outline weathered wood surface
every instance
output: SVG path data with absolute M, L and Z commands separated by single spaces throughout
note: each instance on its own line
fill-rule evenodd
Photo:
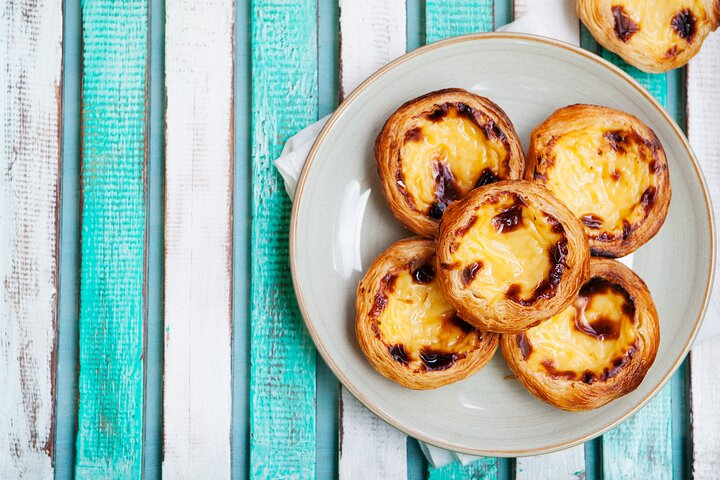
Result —
M 145 256 L 146 87 L 148 5 L 145 0 L 129 0 L 122 2 L 94 0 L 82 2 L 83 41 L 82 180 L 81 271 L 79 337 L 78 424 L 75 474 L 79 478 L 141 478 L 142 460 L 143 400 L 143 356 Z
M 54 474 L 54 415 L 57 307 L 61 81 L 62 65 L 62 2 L 58 0 L 9 0 L 4 3 L 0 20 L 0 50 L 3 54 L 0 71 L 0 114 L 2 118 L 0 135 L 0 390 L 0 478 L 52 479 Z
M 272 164 L 289 137 L 318 118 L 316 0 L 252 0 L 251 4 L 252 182 L 251 298 L 250 473 L 251 478 L 314 478 L 315 468 L 316 435 L 315 384 L 315 350 L 299 315 L 289 270 L 288 243 L 290 203 L 279 174 Z
M 701 51 L 689 64 L 687 78 L 687 119 L 689 140 L 701 164 L 711 191 L 716 192 L 720 191 L 720 136 L 718 132 L 720 121 L 720 34 L 713 34 L 705 42 Z M 700 480 L 716 479 L 720 473 L 720 410 L 717 405 L 720 394 L 720 380 L 717 374 L 718 365 L 720 365 L 720 338 L 713 338 L 693 348 L 690 357 L 690 367 L 692 438 L 692 471 L 695 479 Z M 715 212 L 720 212 L 720 197 L 715 194 L 713 201 Z M 705 321 L 717 321 L 717 318 L 709 318 Z
M 232 249 L 233 91 L 233 37 L 234 13 L 232 0 L 170 0 L 166 3 L 165 60 L 166 109 L 165 253 L 163 451 L 163 478 L 230 478 L 231 418 Z
M 403 0 L 369 0 L 361 2 L 353 0 L 340 0 L 340 51 L 339 74 L 341 100 L 376 70 L 405 53 L 406 47 L 406 6 Z M 407 437 L 381 420 L 368 410 L 345 389 L 341 387 L 339 415 L 338 463 L 340 479 L 347 480 L 362 478 L 407 479 Z

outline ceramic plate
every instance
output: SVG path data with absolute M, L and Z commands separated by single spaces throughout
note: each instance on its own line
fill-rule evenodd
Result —
M 420 440 L 455 451 L 488 456 L 515 456 L 544 453 L 578 444 L 613 427 L 643 406 L 667 381 L 686 355 L 699 327 L 709 296 L 714 263 L 714 230 L 707 189 L 697 163 L 682 133 L 659 104 L 628 75 L 595 55 L 563 43 L 537 37 L 514 34 L 482 34 L 451 39 L 411 52 L 379 71 L 354 91 L 330 119 L 311 151 L 298 187 L 291 223 L 291 261 L 295 288 L 305 323 L 320 353 L 343 384 L 367 407 L 390 424 Z M 530 130 L 559 107 L 577 103 L 604 105 L 632 113 L 646 122 L 658 135 L 668 155 L 673 196 L 667 220 L 658 235 L 634 254 L 633 269 L 647 282 L 660 314 L 661 339 L 657 360 L 638 389 L 598 410 L 573 414 L 554 408 L 531 396 L 510 373 L 499 350 L 488 366 L 466 380 L 431 391 L 413 391 L 397 385 L 375 372 L 361 353 L 354 334 L 355 294 L 358 282 L 375 257 L 398 239 L 413 235 L 397 224 L 383 197 L 374 162 L 373 143 L 387 117 L 404 102 L 427 92 L 457 86 L 487 97 L 500 105 L 512 119 L 526 149 Z

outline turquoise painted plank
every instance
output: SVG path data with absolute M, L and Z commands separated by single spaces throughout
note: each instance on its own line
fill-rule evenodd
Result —
M 429 43 L 455 36 L 478 32 L 485 32 L 492 31 L 494 18 L 493 5 L 493 0 L 426 0 L 426 42 Z
M 79 335 L 78 426 L 75 471 L 77 478 L 141 478 L 143 410 L 143 358 L 145 239 L 146 84 L 148 5 L 145 0 L 84 0 L 81 5 L 83 26 L 82 153 L 82 203 Z
M 493 30 L 494 19 L 493 0 L 426 0 L 425 11 L 425 33 L 427 44 L 436 41 L 451 37 L 476 32 L 487 32 Z M 464 467 L 458 463 L 439 468 L 428 467 L 429 476 L 430 480 L 447 480 L 478 479 L 496 480 L 498 476 L 498 460 L 494 458 L 484 458 Z
M 603 436 L 603 477 L 607 480 L 630 478 L 652 478 L 656 480 L 671 479 L 673 474 L 672 429 L 672 386 L 668 384 L 639 412 L 627 421 Z M 668 96 L 667 74 L 651 74 L 643 72 L 627 64 L 615 54 L 602 50 L 602 56 L 627 72 L 656 97 L 661 104 L 666 105 Z
M 315 120 L 318 114 L 318 78 L 316 12 L 316 0 L 252 0 L 251 5 L 251 23 L 252 168 L 251 287 L 250 424 L 251 428 L 250 473 L 251 478 L 311 478 L 315 477 L 316 425 L 316 354 L 298 311 L 289 271 L 288 240 L 290 201 L 284 191 L 281 178 L 271 163 L 279 154 L 287 138 Z
M 456 463 L 435 469 L 430 466 L 428 480 L 498 480 L 498 460 L 494 458 L 485 458 L 466 466 Z

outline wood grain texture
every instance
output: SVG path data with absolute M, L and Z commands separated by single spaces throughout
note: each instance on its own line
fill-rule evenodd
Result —
M 346 390 L 342 387 L 341 392 L 339 415 L 340 413 L 339 464 L 339 479 L 344 480 L 351 480 L 360 478 L 407 479 L 407 436 L 385 423 L 367 409 Z
M 58 0 L 10 0 L 3 3 L 0 21 L 0 50 L 3 54 L 0 71 L 0 114 L 2 118 L 0 135 L 0 390 L 0 478 L 53 479 L 54 418 L 57 307 L 58 237 L 60 150 L 60 126 L 62 55 L 62 2 Z
M 340 97 L 344 98 L 367 77 L 386 64 L 405 53 L 406 49 L 406 6 L 404 0 L 339 0 L 340 21 Z
M 406 52 L 406 6 L 403 0 L 369 0 L 361 2 L 353 0 L 340 0 L 340 49 L 339 82 L 341 99 L 379 68 Z M 407 475 L 407 437 L 381 420 L 367 409 L 345 389 L 341 386 L 339 416 L 339 477 L 343 480 L 362 478 L 405 479 Z
M 165 253 L 163 451 L 162 478 L 230 478 L 231 379 L 232 271 L 232 204 L 233 38 L 234 12 L 232 0 L 168 0 L 166 6 L 165 55 L 166 114 L 165 207 Z
M 427 43 L 433 42 L 454 36 L 477 32 L 487 32 L 493 30 L 494 21 L 493 0 L 427 0 L 425 13 L 426 19 L 425 31 Z M 471 479 L 496 480 L 498 471 L 496 458 L 482 458 L 466 466 L 457 462 L 440 468 L 428 467 L 430 480 L 452 480 Z
M 568 449 L 553 453 L 531 457 L 527 457 L 517 458 L 515 480 L 584 480 L 586 475 L 584 449 L 584 445 L 579 445 Z
M 471 33 L 492 31 L 494 22 L 493 0 L 427 0 L 425 9 L 426 27 L 426 43 L 430 43 L 447 38 Z
M 669 383 L 640 411 L 620 426 L 604 435 L 602 440 L 603 452 L 603 471 L 605 480 L 631 478 L 651 478 L 659 480 L 672 478 L 673 468 L 672 461 L 671 408 L 671 389 Z M 630 74 L 664 105 L 667 99 L 667 79 L 665 74 L 648 74 L 628 65 L 616 55 L 603 50 L 601 55 Z
M 429 468 L 428 480 L 498 480 L 498 460 L 494 458 L 482 458 L 468 465 L 464 466 L 458 462 L 437 468 Z
M 83 42 L 82 180 L 81 261 L 79 331 L 78 428 L 75 473 L 78 478 L 140 478 L 142 461 L 143 391 L 143 359 L 145 242 L 146 84 L 148 3 L 144 0 L 87 0 L 82 2 Z
M 716 34 L 707 38 L 700 52 L 689 64 L 687 78 L 687 119 L 689 140 L 700 162 L 711 192 L 720 192 L 720 136 L 717 129 L 720 124 L 720 43 L 720 35 Z M 720 471 L 720 414 L 717 401 L 720 396 L 720 381 L 717 374 L 717 369 L 720 364 L 720 338 L 712 338 L 693 348 L 690 355 L 690 368 L 692 427 L 692 467 L 694 478 L 698 480 L 716 479 Z M 714 195 L 713 200 L 715 212 L 720 212 L 720 196 Z M 718 321 L 715 317 L 706 321 Z
M 316 441 L 315 434 L 315 350 L 299 315 L 289 271 L 288 244 L 290 202 L 284 190 L 280 175 L 271 163 L 280 153 L 284 142 L 292 135 L 317 119 L 318 105 L 316 0 L 251 0 L 252 120 L 252 172 L 251 285 L 250 426 L 251 430 L 250 463 L 250 478 L 314 478 Z
M 532 457 L 523 457 L 516 460 L 515 476 L 516 480 L 545 480 L 565 479 L 579 480 L 585 478 L 585 455 L 584 446 L 582 445 L 554 453 Z M 519 18 L 529 12 L 536 18 L 541 20 L 548 32 L 564 32 L 563 38 L 553 37 L 576 45 L 580 45 L 579 21 L 575 12 L 575 0 L 515 0 L 513 4 L 514 12 L 514 18 Z M 563 19 L 573 19 L 574 28 L 568 29 Z

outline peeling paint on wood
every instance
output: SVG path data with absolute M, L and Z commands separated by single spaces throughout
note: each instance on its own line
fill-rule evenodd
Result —
M 299 313 L 290 276 L 288 246 L 290 201 L 284 191 L 281 177 L 272 164 L 288 138 L 317 119 L 318 105 L 316 0 L 251 0 L 252 175 L 251 302 L 250 404 L 250 478 L 313 478 L 315 474 L 316 431 L 315 384 L 316 353 Z
M 4 3 L 0 20 L 0 51 L 4 53 L 0 73 L 0 114 L 2 118 L 0 135 L 0 389 L 0 478 L 52 479 L 54 474 L 54 418 L 57 306 L 59 185 L 60 161 L 60 126 L 62 54 L 62 2 L 57 0 L 9 0 Z
M 79 338 L 78 423 L 75 473 L 79 479 L 141 478 L 144 374 L 143 356 L 146 207 L 145 202 L 146 128 L 146 85 L 148 5 L 146 0 L 85 0 L 81 3 L 83 28 L 82 195 Z
M 162 473 L 164 478 L 230 478 L 231 377 L 232 271 L 232 175 L 233 35 L 234 13 L 232 0 L 168 0 L 166 7 L 165 63 L 166 107 L 165 253 L 163 451 Z
M 714 34 L 707 38 L 700 52 L 689 64 L 687 78 L 687 119 L 689 140 L 700 162 L 711 191 L 716 192 L 720 191 L 720 136 L 717 129 L 720 121 L 720 34 Z M 701 480 L 718 478 L 720 470 L 720 410 L 717 405 L 720 394 L 720 380 L 717 374 L 718 365 L 720 365 L 720 338 L 712 338 L 693 348 L 690 355 L 690 366 L 692 437 L 692 470 L 695 479 Z M 720 212 L 720 198 L 716 195 L 713 199 L 715 213 Z M 719 321 L 716 317 L 705 321 Z M 716 275 L 716 292 L 719 284 Z

